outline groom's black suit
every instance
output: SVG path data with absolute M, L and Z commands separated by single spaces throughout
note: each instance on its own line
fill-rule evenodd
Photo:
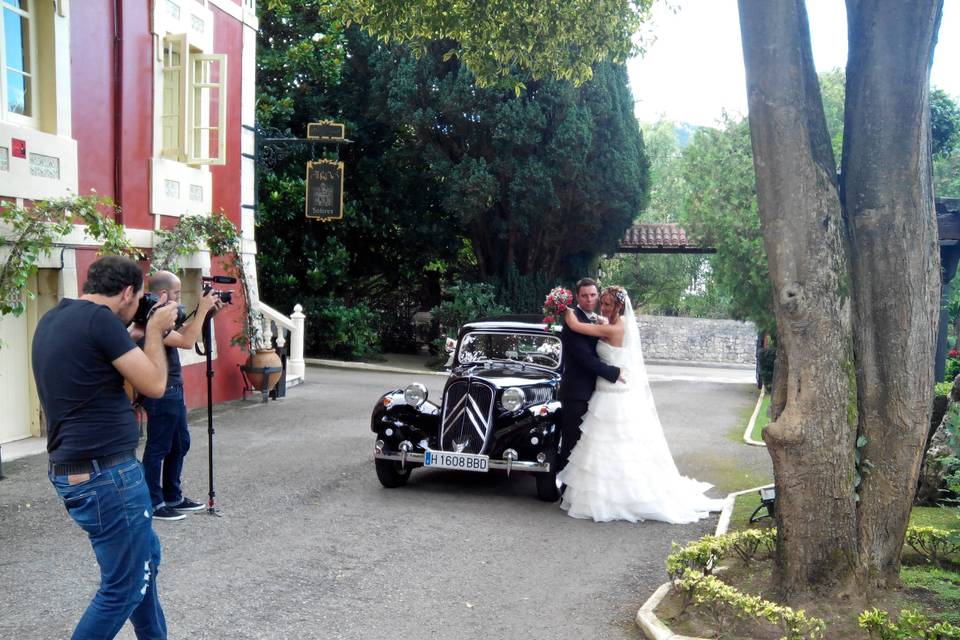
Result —
M 595 389 L 597 376 L 602 377 L 613 383 L 617 381 L 620 375 L 620 369 L 605 363 L 595 354 L 598 338 L 577 333 L 565 325 L 561 332 L 563 373 L 558 395 L 562 407 L 561 420 L 562 442 L 556 465 L 558 471 L 565 467 L 570 454 L 581 435 L 580 426 L 583 416 L 587 410 L 588 403 Z M 573 310 L 581 322 L 591 322 L 584 311 L 577 307 Z

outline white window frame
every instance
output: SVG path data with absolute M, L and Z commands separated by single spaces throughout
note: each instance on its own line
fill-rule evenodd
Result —
M 26 10 L 15 7 L 6 0 L 0 0 L 0 118 L 8 122 L 33 128 L 38 128 L 40 103 L 38 69 L 37 32 L 37 18 L 35 3 L 39 0 L 32 0 Z M 31 108 L 32 113 L 28 116 L 8 110 L 8 97 L 6 53 L 5 16 L 8 10 L 28 20 L 28 34 L 29 40 L 28 63 L 29 69 L 22 72 L 30 81 Z
M 189 62 L 189 49 L 186 34 L 168 35 L 163 38 L 161 56 L 162 92 L 160 120 L 161 132 L 161 143 L 160 156 L 166 158 L 178 161 L 184 159 L 183 151 L 185 147 L 185 122 L 187 117 L 186 84 L 185 79 Z M 178 95 L 172 104 L 168 104 L 167 98 L 169 74 L 178 74 L 175 83 L 178 91 Z M 178 47 L 180 54 L 179 65 L 175 65 L 170 62 L 172 47 Z M 176 141 L 174 147 L 166 146 L 168 137 L 167 133 L 168 127 L 173 130 Z M 175 110 L 168 111 L 168 107 Z M 172 124 L 167 124 L 172 120 Z
M 166 34 L 161 41 L 161 89 L 163 93 L 160 104 L 160 157 L 193 165 L 224 165 L 226 161 L 227 109 L 227 55 L 203 53 L 191 48 L 188 34 Z M 179 91 L 174 105 L 167 101 L 167 82 L 173 81 L 172 74 L 178 74 L 175 81 Z M 168 53 L 174 46 L 181 52 L 179 65 L 171 64 Z M 176 128 L 177 147 L 166 146 L 169 139 L 168 127 Z M 211 126 L 211 106 L 214 93 L 217 98 L 216 126 Z M 217 140 L 216 151 L 211 155 L 209 148 L 210 134 L 216 132 Z M 209 80 L 213 66 L 216 66 L 218 79 L 214 82 Z
M 187 164 L 197 164 L 222 165 L 226 163 L 227 73 L 227 54 L 190 53 L 189 60 L 190 71 L 188 82 L 189 91 L 188 122 L 186 133 Z M 210 141 L 209 134 L 215 130 L 217 136 L 217 149 L 215 155 L 204 154 L 202 149 L 208 149 Z M 217 126 L 211 126 L 210 122 L 212 95 L 215 91 L 217 98 Z M 218 66 L 218 80 L 214 82 L 209 80 L 212 65 Z

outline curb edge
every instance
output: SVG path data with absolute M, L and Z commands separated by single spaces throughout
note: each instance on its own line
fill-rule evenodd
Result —
M 743 435 L 743 441 L 747 444 L 753 446 L 766 446 L 765 442 L 756 440 L 751 437 L 752 432 L 762 404 L 765 394 L 765 389 L 761 387 L 759 396 L 752 415 L 747 425 Z

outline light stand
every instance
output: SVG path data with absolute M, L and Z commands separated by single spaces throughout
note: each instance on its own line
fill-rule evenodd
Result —
M 220 516 L 219 510 L 216 506 L 214 483 L 213 451 L 214 437 L 212 391 L 212 381 L 214 374 L 212 363 L 212 337 L 211 326 L 213 315 L 209 312 L 203 320 L 202 331 L 203 351 L 201 352 L 199 345 L 195 346 L 197 353 L 206 357 L 207 397 L 208 449 L 209 493 L 206 513 L 209 515 Z

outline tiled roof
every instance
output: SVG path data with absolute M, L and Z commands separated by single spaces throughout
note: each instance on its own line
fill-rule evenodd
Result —
M 714 253 L 714 249 L 707 247 L 703 247 L 687 238 L 686 232 L 677 223 L 652 223 L 650 224 L 635 224 L 628 228 L 619 245 L 619 252 L 628 253 Z
M 635 224 L 628 228 L 621 244 L 627 246 L 658 248 L 665 247 L 683 247 L 687 245 L 686 233 L 678 224 L 670 223 L 661 223 L 657 224 Z

